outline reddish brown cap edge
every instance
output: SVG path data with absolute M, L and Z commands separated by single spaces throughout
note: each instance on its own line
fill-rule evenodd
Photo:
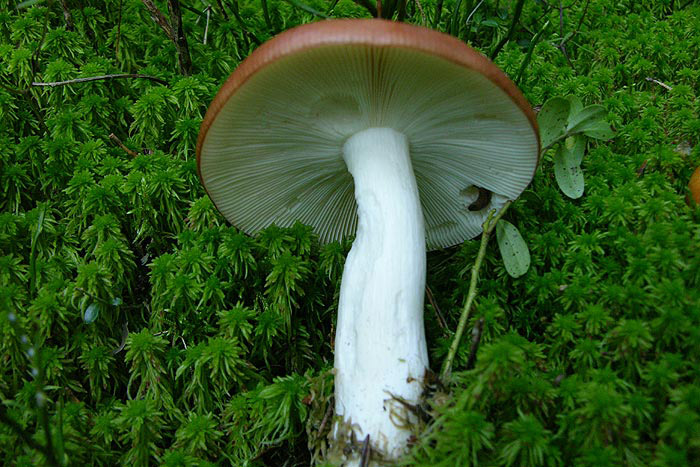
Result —
M 201 149 L 208 130 L 227 101 L 248 79 L 265 66 L 284 56 L 312 48 L 336 44 L 347 44 L 370 45 L 380 47 L 399 47 L 412 49 L 437 56 L 461 66 L 478 71 L 502 89 L 524 113 L 530 122 L 537 138 L 538 146 L 538 164 L 540 149 L 539 131 L 536 117 L 530 105 L 517 87 L 495 64 L 460 40 L 446 34 L 419 26 L 379 19 L 336 19 L 306 24 L 286 31 L 261 45 L 237 67 L 220 89 L 208 109 L 201 125 L 196 148 L 197 168 L 200 179 L 204 185 L 201 175 L 200 162 Z

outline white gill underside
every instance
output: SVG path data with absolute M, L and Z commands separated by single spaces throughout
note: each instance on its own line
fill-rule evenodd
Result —
M 200 156 L 200 171 L 208 192 L 219 210 L 238 227 L 251 234 L 271 224 L 290 226 L 298 221 L 312 226 L 323 242 L 343 239 L 356 232 L 357 218 L 351 178 L 343 161 L 342 148 L 346 140 L 356 133 L 374 127 L 392 128 L 407 137 L 411 147 L 411 161 L 423 208 L 428 250 L 453 245 L 478 235 L 489 209 L 497 208 L 507 199 L 515 199 L 531 180 L 537 159 L 537 137 L 528 119 L 505 92 L 480 73 L 430 55 L 399 48 L 386 48 L 327 46 L 298 53 L 265 66 L 230 98 L 207 134 Z M 478 186 L 494 192 L 491 204 L 479 212 L 468 211 L 468 206 L 476 200 Z
M 393 398 L 398 397 L 409 403 L 417 402 L 422 391 L 421 385 L 428 362 L 423 322 L 423 304 L 426 263 L 424 224 L 417 186 L 413 173 L 407 137 L 389 128 L 369 128 L 350 137 L 343 148 L 344 159 L 354 181 L 359 220 L 356 237 L 346 261 L 342 280 L 335 345 L 335 412 L 355 428 L 355 439 L 362 440 L 369 434 L 373 450 L 395 458 L 403 453 L 410 433 L 408 429 L 399 425 L 409 420 L 405 407 Z

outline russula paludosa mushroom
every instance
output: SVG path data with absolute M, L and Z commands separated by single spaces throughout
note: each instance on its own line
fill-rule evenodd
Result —
M 479 234 L 488 212 L 519 196 L 531 180 L 538 161 L 539 139 L 533 111 L 512 82 L 491 62 L 455 38 L 423 28 L 384 20 L 331 20 L 304 25 L 281 34 L 259 47 L 234 71 L 211 104 L 201 127 L 197 150 L 200 178 L 218 210 L 236 226 L 250 235 L 272 224 L 291 225 L 297 221 L 313 226 L 321 241 L 327 242 L 356 234 L 343 271 L 335 345 L 335 408 L 339 421 L 334 430 L 335 440 L 364 439 L 369 433 L 372 450 L 383 458 L 396 458 L 405 451 L 413 416 L 400 401 L 415 404 L 421 396 L 423 376 L 428 364 L 423 318 L 426 251 L 458 244 Z
M 694 202 L 696 204 L 700 205 L 700 167 L 697 167 L 691 176 L 688 186 L 690 193 L 690 197 Z

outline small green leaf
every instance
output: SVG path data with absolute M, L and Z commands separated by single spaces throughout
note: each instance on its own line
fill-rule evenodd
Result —
M 42 3 L 46 0 L 26 0 L 16 5 L 17 10 L 21 9 L 28 8 L 37 4 Z
M 580 166 L 585 150 L 586 144 L 586 139 L 581 135 L 575 135 L 567 138 L 564 142 L 565 150 L 571 153 L 570 160 Z
M 114 306 L 118 306 L 122 304 L 123 302 L 121 298 L 117 297 L 112 299 L 111 304 Z
M 505 220 L 501 219 L 496 226 L 497 239 L 506 270 L 511 277 L 517 278 L 525 274 L 529 268 L 530 264 L 530 254 L 527 245 L 516 227 Z
M 91 303 L 85 310 L 83 314 L 83 319 L 86 324 L 90 324 L 94 322 L 99 315 L 100 309 L 98 303 Z
M 604 107 L 600 105 L 592 105 L 584 108 L 575 114 L 572 113 L 569 117 L 566 131 L 569 133 L 576 133 L 584 131 L 590 127 L 595 126 L 598 122 L 603 121 L 606 112 Z
M 494 28 L 497 28 L 499 25 L 500 24 L 496 21 L 491 19 L 487 19 L 487 20 L 482 21 L 479 23 L 481 27 L 482 26 Z
M 571 117 L 579 113 L 583 109 L 583 105 L 581 101 L 578 97 L 574 95 L 571 95 L 567 97 L 567 98 L 570 104 L 569 121 L 571 121 Z
M 537 119 L 540 130 L 541 143 L 543 149 L 551 145 L 555 140 L 563 135 L 566 129 L 570 106 L 570 102 L 566 99 L 561 97 L 553 97 L 547 101 L 537 115 Z
M 585 141 L 582 136 L 578 135 L 577 136 L 568 138 L 564 144 L 558 147 L 554 159 L 554 170 L 556 180 L 560 188 L 565 195 L 573 199 L 579 198 L 583 195 L 584 189 L 584 177 L 580 165 L 585 146 Z
M 587 127 L 583 132 L 583 134 L 589 137 L 601 140 L 607 140 L 612 139 L 615 135 L 615 133 L 607 122 L 602 120 L 600 120 Z

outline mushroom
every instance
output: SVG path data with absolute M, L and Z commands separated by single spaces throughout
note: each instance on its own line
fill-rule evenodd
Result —
M 323 243 L 356 234 L 345 264 L 341 286 L 335 341 L 335 422 L 331 451 L 341 454 L 346 465 L 357 464 L 360 453 L 354 440 L 370 439 L 374 459 L 395 459 L 405 452 L 415 418 L 409 407 L 420 400 L 428 362 L 423 317 L 427 250 L 453 246 L 478 235 L 489 212 L 518 197 L 530 182 L 538 163 L 539 139 L 535 115 L 518 89 L 495 65 L 457 39 L 435 31 L 396 22 L 373 20 L 330 20 L 304 25 L 284 32 L 256 49 L 232 74 L 212 102 L 202 124 L 197 147 L 199 177 L 218 210 L 237 227 L 251 235 L 272 224 L 287 226 L 299 221 L 312 226 Z
M 692 199 L 696 205 L 700 205 L 700 167 L 697 167 L 691 176 L 689 182 L 688 186 L 690 193 L 689 199 Z

